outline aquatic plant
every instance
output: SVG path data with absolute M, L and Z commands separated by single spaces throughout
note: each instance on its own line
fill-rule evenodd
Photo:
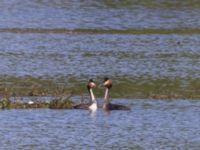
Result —
M 49 107 L 51 109 L 72 109 L 74 104 L 72 101 L 67 98 L 57 98 L 59 99 L 55 99 L 50 102 Z
M 166 77 L 160 78 L 155 78 L 148 76 L 135 77 L 133 76 L 119 76 L 115 75 L 117 76 L 109 77 L 113 79 L 114 88 L 112 88 L 111 93 L 112 98 L 138 98 L 145 99 L 149 98 L 154 99 L 181 99 L 185 98 L 192 99 L 200 99 L 200 80 L 191 78 L 177 78 L 179 77 L 173 78 Z M 86 85 L 85 85 L 87 81 L 87 77 L 78 78 L 73 76 L 69 77 L 60 77 L 54 78 L 48 77 L 44 78 L 40 77 L 34 77 L 28 76 L 24 77 L 4 76 L 0 76 L 0 96 L 8 98 L 10 97 L 37 96 L 44 96 L 61 97 L 53 101 L 50 105 L 61 105 L 60 102 L 64 105 L 68 106 L 67 101 L 63 101 L 63 97 L 73 92 L 73 95 L 83 95 L 87 94 Z M 98 97 L 102 97 L 104 89 L 100 88 L 95 88 L 95 95 Z M 102 77 L 96 76 L 96 83 L 102 83 Z M 7 105 L 3 100 L 0 107 L 6 107 Z
M 29 103 L 25 103 L 15 102 L 11 102 L 9 106 L 9 109 L 26 109 L 41 108 L 48 108 L 49 107 L 49 103 L 45 102 L 35 102 L 31 104 Z
M 12 101 L 8 98 L 2 98 L 0 101 L 0 109 L 27 109 L 42 108 L 59 109 L 69 109 L 73 108 L 74 103 L 70 100 L 67 98 L 58 98 L 53 100 L 49 102 L 43 101 L 35 101 L 31 103 L 27 102 L 16 101 Z
M 9 108 L 10 104 L 10 100 L 6 98 L 2 98 L 0 101 L 0 109 L 4 109 Z

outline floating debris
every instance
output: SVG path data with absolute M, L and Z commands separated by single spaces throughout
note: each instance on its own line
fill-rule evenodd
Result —
M 29 101 L 28 104 L 30 104 L 30 105 L 35 103 L 33 101 Z

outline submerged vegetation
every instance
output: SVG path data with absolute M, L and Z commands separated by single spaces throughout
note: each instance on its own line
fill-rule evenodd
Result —
M 9 97 L 21 97 L 26 96 L 30 97 L 35 96 L 47 96 L 58 97 L 58 99 L 53 101 L 49 104 L 43 103 L 37 105 L 41 105 L 41 107 L 60 108 L 68 108 L 72 107 L 73 103 L 72 101 L 67 101 L 71 98 L 59 98 L 60 97 L 65 97 L 72 94 L 75 96 L 78 95 L 83 95 L 87 94 L 86 84 L 88 79 L 83 77 L 85 79 L 79 79 L 75 77 L 61 77 L 56 79 L 52 78 L 38 78 L 29 76 L 25 77 L 19 77 L 5 76 L 0 78 L 0 96 L 9 99 Z M 145 99 L 149 98 L 156 99 L 200 99 L 200 80 L 198 79 L 189 78 L 185 79 L 181 78 L 168 78 L 138 77 L 122 77 L 111 77 L 113 80 L 113 87 L 111 90 L 111 98 L 138 98 Z M 102 97 L 104 92 L 104 87 L 101 87 L 94 89 L 95 95 L 98 97 Z M 0 102 L 1 108 L 2 108 L 14 105 L 18 105 L 20 104 L 10 103 L 4 99 Z M 102 77 L 96 77 L 95 81 L 98 85 L 102 83 Z M 27 106 L 25 105 L 24 107 L 29 107 Z
M 78 34 L 199 34 L 200 32 L 200 28 L 188 28 L 184 27 L 186 28 L 137 28 L 119 29 L 105 29 L 101 28 L 97 29 L 92 29 L 80 28 L 74 29 L 58 28 L 47 29 L 45 28 L 4 28 L 0 29 L 0 33 L 44 33 L 63 34 L 73 34 L 71 33 Z

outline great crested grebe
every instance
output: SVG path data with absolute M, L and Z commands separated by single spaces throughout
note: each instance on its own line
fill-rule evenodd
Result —
M 90 95 L 91 101 L 92 102 L 87 103 L 83 103 L 75 105 L 75 106 L 72 107 L 75 109 L 84 109 L 94 111 L 98 110 L 97 109 L 97 102 L 92 89 L 96 87 L 96 86 L 95 82 L 91 79 L 88 81 L 87 88 L 88 90 Z
M 108 79 L 110 78 L 105 77 L 104 80 L 103 85 L 106 87 L 104 99 L 103 108 L 105 110 L 130 110 L 130 108 L 126 106 L 118 104 L 114 104 L 110 103 L 109 98 L 109 90 L 111 89 L 112 85 L 112 80 Z

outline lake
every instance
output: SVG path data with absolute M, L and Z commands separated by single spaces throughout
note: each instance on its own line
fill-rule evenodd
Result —
M 0 111 L 0 121 L 0 144 L 2 149 L 102 149 L 164 149 L 168 150 L 173 149 L 199 149 L 200 145 L 199 109 L 200 105 L 200 82 L 199 78 L 200 74 L 200 3 L 195 1 L 170 0 L 166 1 L 157 0 L 153 1 L 141 0 L 115 0 L 111 1 L 107 0 L 34 0 L 30 1 L 22 0 L 0 1 L 1 13 L 0 20 L 0 97 L 9 96 L 18 96 L 22 97 L 31 95 L 38 96 L 61 96 L 71 92 L 77 96 L 86 95 L 87 91 L 85 87 L 88 79 L 92 78 L 100 85 L 105 75 L 114 80 L 111 95 L 114 103 L 120 103 L 131 106 L 131 111 L 114 111 L 107 113 L 100 109 L 95 114 L 91 114 L 87 111 L 77 110 L 60 110 L 40 109 L 20 110 L 14 109 Z M 99 100 L 102 96 L 104 91 L 100 88 L 95 91 Z
M 54 149 L 58 150 L 63 149 L 128 149 L 138 150 L 151 149 L 153 150 L 158 149 L 169 150 L 173 149 L 192 150 L 198 150 L 200 145 L 200 121 L 199 117 L 200 113 L 199 109 L 200 105 L 200 101 L 184 100 L 171 100 L 167 101 L 159 100 L 146 100 L 136 99 L 132 100 L 120 99 L 115 99 L 113 102 L 131 106 L 131 111 L 117 111 L 105 112 L 100 109 L 93 114 L 85 110 L 59 110 L 43 109 L 11 110 L 5 110 L 0 112 L 0 116 L 1 120 L 0 125 L 0 143 L 2 149 L 33 149 L 37 150 L 48 149 Z

